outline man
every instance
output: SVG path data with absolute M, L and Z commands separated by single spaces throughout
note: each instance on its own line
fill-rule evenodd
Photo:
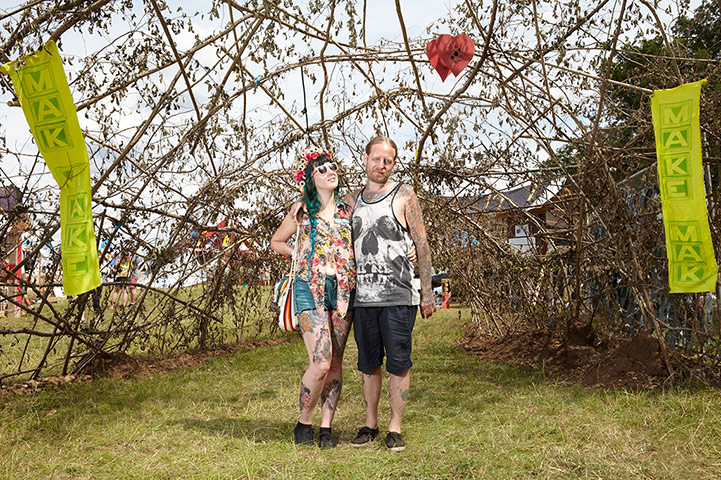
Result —
M 386 369 L 390 375 L 389 385 L 390 419 L 385 441 L 388 451 L 403 451 L 405 447 L 401 432 L 401 419 L 409 396 L 412 332 L 419 303 L 423 318 L 431 316 L 435 309 L 431 283 L 431 256 L 418 199 L 411 186 L 389 180 L 398 156 L 396 144 L 388 137 L 376 137 L 367 144 L 363 157 L 367 176 L 366 186 L 347 195 L 346 201 L 354 207 L 352 220 L 354 249 L 357 267 L 357 286 L 354 307 L 354 334 L 358 349 L 358 368 L 362 373 L 362 386 L 366 410 L 366 423 L 351 442 L 353 446 L 369 445 L 378 433 L 378 411 L 382 382 L 381 367 L 386 356 Z M 415 243 L 421 286 L 420 296 L 413 280 L 413 267 L 407 257 L 408 250 Z

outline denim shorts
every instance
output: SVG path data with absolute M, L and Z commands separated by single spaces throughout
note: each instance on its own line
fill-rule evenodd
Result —
M 316 307 L 312 293 L 306 280 L 296 276 L 294 284 L 294 294 L 295 308 L 297 313 L 307 310 L 315 309 Z M 336 310 L 337 304 L 337 279 L 335 275 L 326 275 L 325 284 L 325 310 Z M 353 309 L 353 303 L 355 291 L 353 290 L 350 295 L 349 310 Z
M 418 306 L 402 306 L 374 307 L 358 307 L 354 309 L 354 335 L 358 349 L 358 370 L 364 372 L 373 370 L 383 365 L 384 354 L 386 358 L 386 369 L 389 373 L 399 375 L 410 369 L 412 365 L 411 357 L 412 343 L 411 335 L 414 325 Z

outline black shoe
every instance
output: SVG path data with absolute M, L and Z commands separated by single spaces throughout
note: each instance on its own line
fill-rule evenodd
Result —
M 355 437 L 350 442 L 351 446 L 356 447 L 365 446 L 371 443 L 375 439 L 379 432 L 378 428 L 371 429 L 370 427 L 364 426 L 359 431 Z
M 294 429 L 294 438 L 295 444 L 302 445 L 313 446 L 315 445 L 314 440 L 315 435 L 314 431 L 311 426 L 298 423 Z
M 388 432 L 385 441 L 387 449 L 392 452 L 397 452 L 405 450 L 406 446 L 404 442 L 401 434 L 397 432 Z
M 337 446 L 337 442 L 333 437 L 330 431 L 326 431 L 322 429 L 319 433 L 319 437 L 318 442 L 319 447 L 324 449 L 329 448 L 334 448 Z

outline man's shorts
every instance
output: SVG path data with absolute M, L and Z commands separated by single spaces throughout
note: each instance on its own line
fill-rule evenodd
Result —
M 358 370 L 365 372 L 376 369 L 383 364 L 384 353 L 387 358 L 386 363 L 386 369 L 389 373 L 399 375 L 410 369 L 412 365 L 411 357 L 412 343 L 411 335 L 414 325 L 418 306 L 402 306 L 374 307 L 355 307 L 354 312 L 354 335 L 358 349 Z

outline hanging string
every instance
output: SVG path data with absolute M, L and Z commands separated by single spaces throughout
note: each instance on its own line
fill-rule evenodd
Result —
M 301 112 L 305 115 L 306 128 L 305 132 L 308 137 L 309 142 L 310 140 L 310 134 L 308 116 L 306 96 L 306 92 L 304 78 L 304 69 L 301 64 L 301 80 L 303 92 L 303 102 L 304 106 Z

